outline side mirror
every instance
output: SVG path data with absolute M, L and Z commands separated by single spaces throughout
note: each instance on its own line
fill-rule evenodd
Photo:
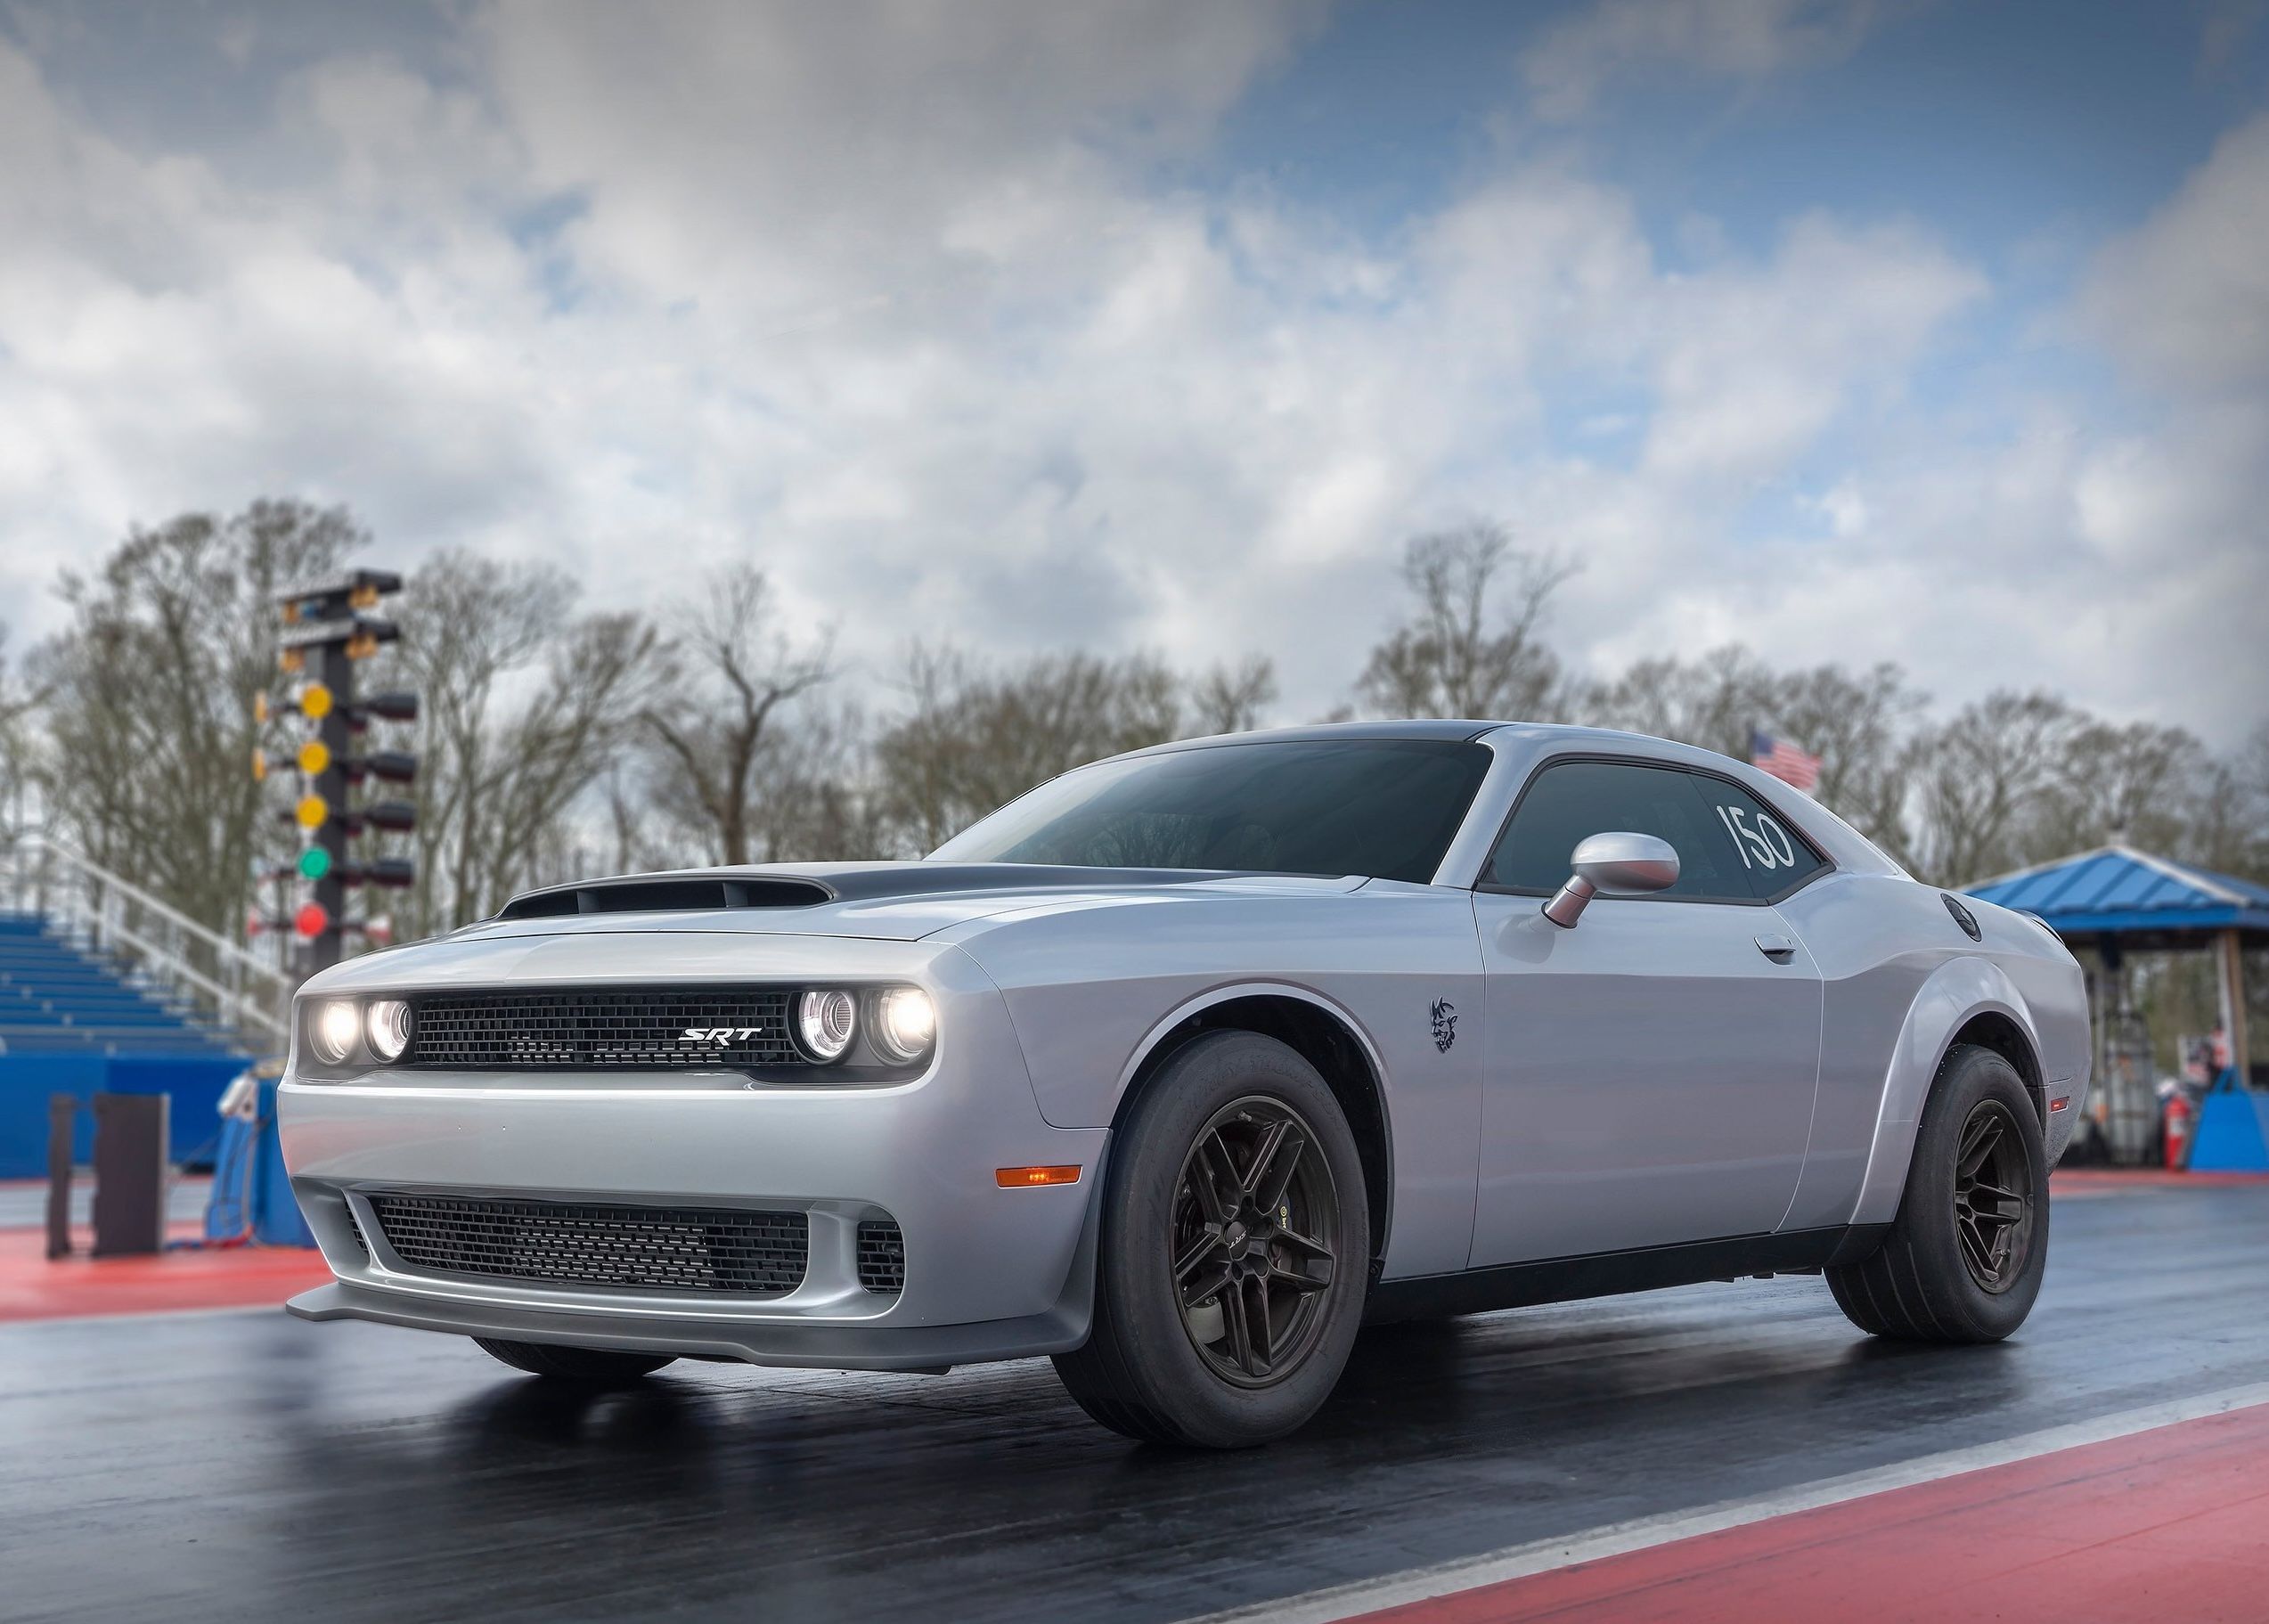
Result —
M 1663 890 L 1675 884 L 1680 872 L 1678 857 L 1670 844 L 1655 836 L 1630 832 L 1611 832 L 1596 835 L 1581 842 L 1571 855 L 1572 876 L 1543 907 L 1544 916 L 1563 928 L 1572 928 L 1595 894 L 1636 894 Z

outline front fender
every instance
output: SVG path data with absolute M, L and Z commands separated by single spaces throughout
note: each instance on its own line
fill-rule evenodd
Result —
M 2001 967 L 1981 958 L 1950 959 L 1927 978 L 1910 1004 L 1893 1050 L 1882 1089 L 1874 1134 L 1852 1222 L 1863 1224 L 1889 1222 L 1897 1216 L 1923 1108 L 1940 1065 L 1961 1028 L 1979 1014 L 1996 1014 L 2008 1017 L 2023 1032 L 2036 1057 L 2042 1052 L 2037 1030 L 2015 985 Z

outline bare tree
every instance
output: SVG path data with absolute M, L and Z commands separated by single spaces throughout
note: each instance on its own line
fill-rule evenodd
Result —
M 1235 666 L 1218 664 L 1189 685 L 1190 723 L 1193 735 L 1228 734 L 1252 730 L 1258 726 L 1262 714 L 1279 697 L 1274 665 L 1266 656 L 1249 656 Z
M 453 551 L 437 555 L 407 583 L 400 658 L 421 694 L 420 820 L 414 839 L 419 877 L 409 901 L 409 934 L 441 930 L 486 914 L 522 886 L 566 875 L 590 845 L 575 812 L 627 747 L 654 673 L 656 638 L 650 628 L 629 615 L 574 616 L 575 586 L 548 564 L 508 564 Z
M 1408 543 L 1402 575 L 1419 601 L 1414 617 L 1374 649 L 1356 686 L 1360 701 L 1379 714 L 1400 716 L 1542 718 L 1552 713 L 1561 665 L 1539 635 L 1551 599 L 1574 569 L 1551 557 L 1515 550 L 1503 526 L 1479 520 L 1458 528 L 1420 536 Z
M 774 727 L 768 739 L 751 805 L 752 840 L 761 861 L 822 861 L 877 857 L 888 849 L 875 799 L 866 792 L 867 722 L 859 708 L 846 705 L 833 707 L 803 706 L 787 725 Z
M 37 768 L 35 714 L 48 698 L 44 689 L 27 681 L 20 672 L 12 670 L 7 650 L 8 627 L 0 622 L 0 839 L 11 837 L 23 827 L 30 815 L 25 803 Z
M 1588 723 L 1674 739 L 1746 759 L 1751 729 L 1767 719 L 1775 701 L 1775 678 L 1747 649 L 1728 645 L 1690 661 L 1665 656 L 1637 662 L 1614 680 L 1586 687 L 1573 708 L 1578 718 Z
M 1934 883 L 1965 885 L 2015 867 L 2034 855 L 2023 838 L 2038 797 L 2051 788 L 2079 720 L 2067 703 L 2044 692 L 2022 694 L 2004 690 L 1966 706 L 1947 723 L 1925 734 L 1913 746 L 1917 828 L 1911 848 L 1917 871 Z
M 762 570 L 744 562 L 713 576 L 698 600 L 677 607 L 672 616 L 682 656 L 640 719 L 655 747 L 656 793 L 670 804 L 697 806 L 704 815 L 710 848 L 728 865 L 750 862 L 759 766 L 766 758 L 776 711 L 833 676 L 828 638 L 798 649 L 777 630 L 769 583 Z M 677 681 L 688 665 L 699 675 L 689 681 Z
M 99 863 L 133 874 L 137 882 L 215 930 L 236 930 L 251 899 L 256 869 L 288 850 L 289 836 L 266 815 L 275 802 L 250 769 L 261 732 L 254 718 L 254 696 L 277 682 L 278 592 L 290 582 L 334 568 L 369 538 L 345 510 L 261 499 L 237 515 L 184 514 L 153 530 L 136 529 L 89 575 L 66 571 L 59 585 L 71 624 L 35 656 L 36 681 L 46 691 L 41 772 L 52 821 Z
M 911 853 L 926 850 L 1033 786 L 1087 761 L 1181 736 L 1181 681 L 1162 662 L 1143 654 L 1111 661 L 1083 654 L 1041 657 L 1000 676 L 954 650 L 916 648 L 910 656 L 907 680 L 911 708 L 875 740 L 874 757 L 878 812 L 895 847 Z
M 2053 855 L 2119 840 L 2165 853 L 2191 848 L 2194 827 L 2212 809 L 2200 804 L 2200 790 L 2213 778 L 2213 764 L 2200 740 L 2185 730 L 2142 722 L 2123 725 L 2092 720 L 2077 722 L 2065 740 L 2028 829 L 2032 855 Z
M 1910 856 L 1906 813 L 1913 762 L 1907 745 L 1927 704 L 1927 696 L 1910 686 L 1898 665 L 1886 661 L 1856 673 L 1834 664 L 1784 673 L 1773 681 L 1756 724 L 1778 736 L 1785 736 L 1821 760 L 1820 778 L 1813 794 L 1903 862 Z M 1732 753 L 1746 760 L 1748 747 L 1745 738 Z

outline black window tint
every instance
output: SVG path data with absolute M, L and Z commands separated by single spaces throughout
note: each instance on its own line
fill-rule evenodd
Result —
M 1755 894 L 1764 899 L 1781 895 L 1829 866 L 1789 823 L 1745 790 L 1728 781 L 1698 774 L 1688 774 L 1689 780 L 1705 805 L 1710 820 L 1718 825 L 1741 863 Z
M 1325 742 L 1272 742 L 1211 747 L 1099 764 L 1066 774 L 985 819 L 932 853 L 941 860 L 1351 875 L 1430 882 L 1492 760 L 1485 746 L 1457 741 L 1353 740 Z
M 1697 792 L 1695 774 L 1628 763 L 1579 761 L 1550 765 L 1530 784 L 1491 861 L 1488 877 L 1495 886 L 1537 892 L 1551 892 L 1570 877 L 1572 852 L 1581 841 L 1597 833 L 1627 831 L 1651 835 L 1668 841 L 1680 858 L 1680 879 L 1661 895 L 1702 899 L 1752 901 L 1756 894 L 1734 837 Z

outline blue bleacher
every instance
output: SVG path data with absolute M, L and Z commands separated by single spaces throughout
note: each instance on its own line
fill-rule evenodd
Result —
M 61 1092 L 88 1101 L 96 1092 L 165 1093 L 171 1098 L 169 1155 L 176 1163 L 207 1161 L 219 1126 L 213 1107 L 228 1081 L 247 1062 L 238 1043 L 201 1025 L 138 987 L 111 961 L 82 951 L 38 917 L 0 912 L 0 1179 L 37 1179 L 45 1168 L 50 1097 Z M 74 1141 L 74 1159 L 83 1164 L 92 1150 L 92 1114 L 81 1112 Z
M 147 1055 L 218 1057 L 230 1053 L 225 1041 L 134 985 L 113 966 L 75 947 L 37 916 L 0 913 L 0 1055 L 127 1057 Z

